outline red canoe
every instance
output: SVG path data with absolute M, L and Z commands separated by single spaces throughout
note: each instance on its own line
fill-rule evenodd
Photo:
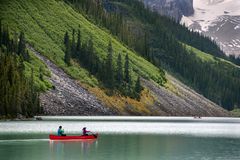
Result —
M 86 140 L 97 139 L 98 135 L 98 134 L 94 135 L 90 135 L 86 136 L 81 135 L 81 136 L 72 135 L 68 136 L 69 135 L 65 136 L 61 136 L 53 135 L 49 135 L 49 139 L 52 140 Z

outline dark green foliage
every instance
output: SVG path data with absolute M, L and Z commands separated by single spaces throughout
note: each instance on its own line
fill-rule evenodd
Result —
M 231 61 L 240 66 L 240 56 L 236 57 L 234 55 L 230 55 L 229 58 Z
M 132 89 L 131 91 L 132 87 L 131 89 L 132 85 L 131 87 L 132 83 L 130 73 L 129 58 L 128 54 L 126 54 L 125 58 L 124 73 L 124 77 L 125 85 L 126 89 L 125 94 L 130 95 L 132 95 Z
M 82 48 L 81 43 L 81 33 L 79 28 L 78 30 L 77 40 L 76 51 L 75 58 L 81 58 L 81 46 Z
M 163 67 L 170 72 L 178 76 L 182 80 L 197 91 L 213 101 L 227 109 L 231 110 L 235 106 L 240 106 L 240 76 L 239 69 L 220 61 L 217 57 L 220 57 L 231 61 L 239 65 L 239 57 L 238 59 L 232 56 L 226 57 L 216 43 L 209 38 L 204 36 L 199 33 L 191 32 L 187 28 L 168 18 L 151 11 L 145 7 L 143 3 L 138 0 L 110 0 L 106 1 L 84 0 L 79 1 L 71 0 L 64 0 L 71 3 L 72 3 L 74 7 L 82 13 L 85 13 L 86 17 L 91 20 L 96 24 L 106 28 L 114 35 L 118 37 L 121 41 L 144 57 L 149 61 L 159 67 Z M 203 61 L 198 57 L 194 56 L 195 54 L 189 52 L 183 44 L 184 43 L 190 45 L 200 50 L 216 56 L 216 61 L 214 62 Z M 124 79 L 127 87 L 131 82 L 126 78 L 128 74 L 126 70 L 126 64 L 125 62 Z M 127 89 L 128 93 L 133 91 Z
M 19 42 L 17 54 L 20 55 L 22 55 L 23 51 L 24 53 L 26 48 L 25 44 L 25 40 L 23 32 L 20 33 Z
M 108 53 L 106 63 L 106 72 L 108 76 L 107 76 L 106 80 L 106 84 L 108 88 L 113 89 L 114 85 L 114 70 L 112 62 L 113 64 L 113 50 L 111 41 L 110 40 L 108 47 Z
M 86 64 L 89 68 L 91 73 L 92 72 L 93 74 L 94 70 L 94 64 L 95 66 L 94 61 L 96 59 L 94 59 L 96 56 L 96 54 L 94 50 L 94 46 L 92 37 L 91 37 L 88 42 L 86 51 L 85 56 L 86 54 Z
M 30 57 L 28 51 L 26 49 L 26 42 L 25 37 L 23 32 L 21 32 L 20 35 L 19 39 L 18 48 L 17 54 L 22 56 L 25 61 L 29 61 L 30 59 Z M 14 46 L 12 45 L 14 44 L 10 45 L 10 46 Z
M 126 54 L 125 59 L 124 73 L 124 79 L 126 83 L 130 83 L 131 79 L 130 80 L 129 66 L 129 59 L 128 54 Z
M 69 36 L 67 31 L 66 30 L 64 37 L 64 45 L 68 44 L 69 42 Z
M 71 49 L 71 55 L 74 57 L 76 53 L 76 48 L 75 35 L 75 29 L 73 29 L 72 32 L 72 36 Z
M 65 53 L 64 60 L 67 65 L 70 65 L 71 53 L 70 41 L 67 31 L 64 38 L 65 48 Z
M 10 45 L 11 41 L 10 42 L 10 37 L 8 27 L 3 27 L 2 25 L 1 29 L 2 27 L 2 36 L 1 40 L 2 38 L 2 43 L 0 43 L 6 47 L 5 49 L 7 49 L 7 51 L 10 51 L 10 47 L 11 49 Z
M 96 76 L 98 79 L 102 81 L 104 88 L 105 86 L 108 90 L 109 95 L 111 95 L 116 91 L 126 96 L 129 96 L 133 98 L 139 99 L 141 90 L 139 89 L 135 89 L 133 85 L 132 84 L 130 70 L 130 66 L 129 59 L 128 55 L 126 55 L 125 62 L 124 76 L 123 73 L 123 69 L 121 55 L 119 54 L 117 62 L 117 67 L 115 70 L 113 63 L 113 56 L 114 52 L 113 50 L 111 41 L 109 42 L 107 55 L 106 60 L 100 61 L 94 49 L 94 45 L 92 37 L 86 42 L 81 43 L 81 39 L 80 30 L 78 32 L 78 39 L 76 43 L 77 44 L 71 44 L 76 46 L 76 51 L 74 51 L 78 54 L 73 54 L 70 50 L 70 54 L 65 54 L 65 58 L 66 56 L 67 55 L 71 55 L 67 58 L 70 60 L 72 57 L 76 60 L 92 74 Z M 66 43 L 65 45 L 66 51 L 70 48 L 67 46 L 69 41 L 69 37 L 65 33 L 64 41 L 66 38 Z M 136 82 L 136 85 L 141 88 L 140 82 Z
M 23 69 L 22 64 L 19 57 L 15 54 L 3 52 L 0 49 L 0 116 L 15 117 L 19 114 L 26 115 L 24 116 L 30 117 L 34 115 L 39 112 L 39 105 L 40 107 L 38 95 L 33 86 L 33 77 L 29 80 L 27 80 L 23 73 Z
M 140 94 L 143 89 L 141 85 L 140 78 L 139 76 L 136 82 L 134 90 L 136 99 L 140 100 Z
M 43 76 L 44 76 L 42 67 L 40 67 L 39 70 L 39 79 L 43 81 L 44 80 Z
M 40 107 L 39 97 L 38 93 L 33 85 L 34 84 L 33 73 L 33 69 L 32 71 L 30 79 L 27 79 L 24 73 L 25 68 L 24 61 L 29 61 L 30 59 L 28 52 L 26 48 L 26 43 L 23 32 L 21 32 L 19 38 L 19 43 L 17 40 L 17 35 L 15 32 L 15 39 L 11 39 L 9 33 L 8 28 L 4 28 L 1 23 L 0 32 L 1 30 L 0 57 L 0 116 L 4 116 L 10 118 L 15 118 L 19 113 L 27 117 L 31 117 L 40 111 L 39 109 Z M 43 77 L 42 69 L 40 69 L 40 77 Z
M 118 54 L 117 65 L 117 71 L 116 82 L 118 87 L 121 87 L 123 82 L 123 70 L 122 61 L 121 54 Z
M 2 44 L 2 20 L 0 18 L 0 44 Z

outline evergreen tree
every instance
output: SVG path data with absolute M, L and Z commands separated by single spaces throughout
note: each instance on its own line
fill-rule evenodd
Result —
M 120 52 L 118 55 L 117 64 L 117 79 L 116 77 L 117 81 L 117 85 L 120 86 L 122 85 L 123 81 L 123 71 L 122 60 Z
M 25 67 L 23 58 L 20 56 L 19 61 L 19 67 L 18 68 L 20 73 L 20 77 L 24 77 L 24 73 Z
M 2 20 L 0 18 L 0 47 L 2 44 Z
M 44 81 L 44 79 L 43 76 L 44 78 L 43 68 L 41 67 L 39 67 L 39 79 L 43 81 Z
M 25 61 L 29 61 L 30 59 L 30 57 L 28 51 L 26 49 L 26 42 L 25 37 L 23 32 L 21 32 L 19 38 L 18 50 L 17 54 L 22 56 Z
M 69 43 L 69 36 L 67 31 L 66 30 L 64 37 L 64 45 L 67 46 L 65 45 Z
M 130 83 L 130 78 L 129 65 L 129 57 L 127 53 L 125 57 L 125 61 L 124 74 L 124 79 L 126 83 Z
M 126 93 L 125 94 L 129 96 L 131 95 L 131 84 L 130 69 L 129 62 L 129 58 L 128 54 L 126 54 L 125 61 L 124 73 L 124 77 L 126 88 Z
M 18 114 L 22 114 L 27 116 L 31 116 L 35 114 L 36 112 L 32 109 L 34 109 L 38 108 L 40 104 L 38 103 L 35 104 L 31 102 L 33 100 L 37 102 L 39 97 L 34 95 L 37 95 L 37 93 L 33 87 L 33 81 L 27 81 L 27 79 L 23 73 L 23 67 L 21 67 L 22 63 L 17 56 L 13 54 L 3 53 L 2 53 L 0 49 L 0 115 L 10 116 L 9 118 L 18 116 L 16 115 Z
M 10 37 L 8 27 L 3 27 L 2 40 L 2 44 L 6 46 L 6 47 L 9 51 L 9 47 Z
M 89 69 L 92 74 L 94 67 L 94 63 L 95 59 L 93 58 L 95 58 L 94 54 L 95 54 L 94 50 L 94 46 L 93 42 L 92 37 L 91 37 L 88 42 L 87 46 L 86 55 L 86 65 Z
M 79 28 L 78 32 L 77 39 L 76 52 L 77 54 L 76 58 L 81 58 L 81 32 Z
M 34 88 L 34 81 L 31 77 L 29 82 L 27 77 L 25 77 L 24 71 L 25 69 L 24 64 L 24 60 L 29 60 L 29 55 L 26 49 L 26 44 L 23 32 L 21 33 L 19 39 L 19 43 L 17 40 L 16 35 L 14 39 L 10 39 L 8 29 L 4 29 L 2 33 L 2 44 L 4 44 L 0 46 L 0 116 L 2 115 L 6 116 L 15 117 L 19 114 L 22 114 L 26 116 L 31 116 L 38 112 L 39 105 L 40 105 L 37 91 Z M 32 72 L 32 78 L 33 76 L 33 70 Z
M 76 48 L 75 35 L 75 29 L 73 29 L 72 32 L 72 37 L 71 50 L 71 57 L 76 57 Z
M 27 106 L 27 116 L 32 116 L 34 104 L 34 75 L 33 68 L 31 68 L 31 76 L 29 82 L 29 92 L 27 93 L 29 100 L 29 102 Z
M 107 77 L 106 77 L 107 79 L 106 80 L 107 86 L 111 89 L 115 88 L 114 87 L 114 76 L 113 61 L 113 50 L 111 40 L 108 45 L 108 52 L 106 64 L 106 71 Z
M 16 32 L 14 32 L 14 35 L 12 41 L 13 42 L 12 45 L 13 43 L 12 49 L 13 47 L 12 52 L 17 53 L 18 49 L 18 33 Z M 30 58 L 30 57 L 29 56 L 29 58 Z
M 24 34 L 25 33 L 21 32 L 19 38 L 18 50 L 17 54 L 19 55 L 23 55 L 23 52 L 25 52 L 26 46 L 25 45 L 25 41 Z
M 135 86 L 135 90 L 134 88 L 135 94 L 135 98 L 138 100 L 140 100 L 140 95 L 143 88 L 142 88 L 140 80 L 140 76 L 138 76 Z
M 25 52 L 23 52 L 23 56 L 24 60 L 29 62 L 30 61 L 30 57 L 29 52 L 26 48 Z
M 64 62 L 68 65 L 70 65 L 71 53 L 70 39 L 67 31 L 66 30 L 64 37 L 64 41 L 65 49 L 64 54 L 65 52 L 64 58 Z

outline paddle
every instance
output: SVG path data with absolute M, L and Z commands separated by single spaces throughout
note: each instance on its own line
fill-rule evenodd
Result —
M 97 135 L 90 131 L 88 132 L 92 133 L 92 134 L 96 139 L 97 137 Z

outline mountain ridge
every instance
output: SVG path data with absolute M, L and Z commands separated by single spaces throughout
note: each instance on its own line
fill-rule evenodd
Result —
M 171 17 L 178 21 L 180 21 L 183 15 L 184 16 L 190 16 L 194 14 L 193 4 L 193 0 L 160 0 L 162 1 L 154 0 L 143 0 L 146 6 L 150 7 L 153 10 L 159 13 L 159 14 Z
M 55 63 L 74 79 L 83 83 L 91 88 L 100 87 L 100 82 L 84 68 L 73 60 L 72 61 L 72 66 L 67 66 L 63 61 L 64 54 L 63 37 L 66 30 L 71 32 L 73 28 L 78 28 L 80 23 L 84 40 L 88 39 L 90 34 L 94 38 L 94 42 L 96 51 L 101 60 L 106 59 L 107 45 L 110 39 L 112 40 L 113 46 L 115 52 L 120 52 L 123 50 L 129 53 L 132 69 L 132 74 L 135 79 L 139 75 L 143 78 L 151 82 L 152 81 L 157 85 L 154 87 L 160 87 L 162 81 L 165 75 L 163 75 L 160 68 L 155 66 L 139 55 L 132 49 L 121 42 L 105 29 L 102 29 L 86 19 L 83 15 L 75 11 L 63 1 L 45 1 L 41 2 L 32 0 L 33 1 L 26 1 L 22 0 L 15 3 L 13 2 L 6 2 L 7 6 L 12 8 L 1 8 L 1 17 L 5 23 L 15 30 L 23 30 L 26 34 L 27 40 L 32 47 L 51 61 Z M 142 105 L 137 106 L 139 102 L 131 100 L 127 101 L 128 97 L 123 97 L 124 101 L 126 100 L 127 105 L 125 107 L 126 113 L 134 115 L 149 115 L 154 114 L 154 110 L 156 115 L 174 115 L 174 113 L 167 112 L 163 114 L 159 107 L 153 105 L 152 99 L 148 89 L 142 95 L 148 102 L 141 106 Z M 201 115 L 218 116 L 228 116 L 229 114 L 218 106 L 213 107 L 219 112 L 209 114 L 205 112 L 201 113 Z M 175 115 L 189 115 L 189 116 L 198 114 L 198 110 L 194 111 L 187 111 L 180 113 L 175 113 Z M 179 96 L 168 88 L 175 86 L 167 82 L 163 85 L 168 85 L 167 88 L 173 95 L 178 97 Z M 13 9 L 14 7 L 18 8 L 18 16 L 16 16 Z M 116 65 L 117 53 L 114 56 L 114 64 Z M 180 103 L 174 103 L 173 107 L 177 107 Z M 173 102 L 167 102 L 169 105 Z M 62 11 L 58 9 L 62 7 Z M 113 99 L 113 103 L 117 99 Z M 204 106 L 204 108 L 208 108 L 208 106 Z M 185 102 L 181 104 L 184 106 Z M 20 17 L 21 21 L 18 21 Z M 144 109 L 146 112 L 142 112 Z

